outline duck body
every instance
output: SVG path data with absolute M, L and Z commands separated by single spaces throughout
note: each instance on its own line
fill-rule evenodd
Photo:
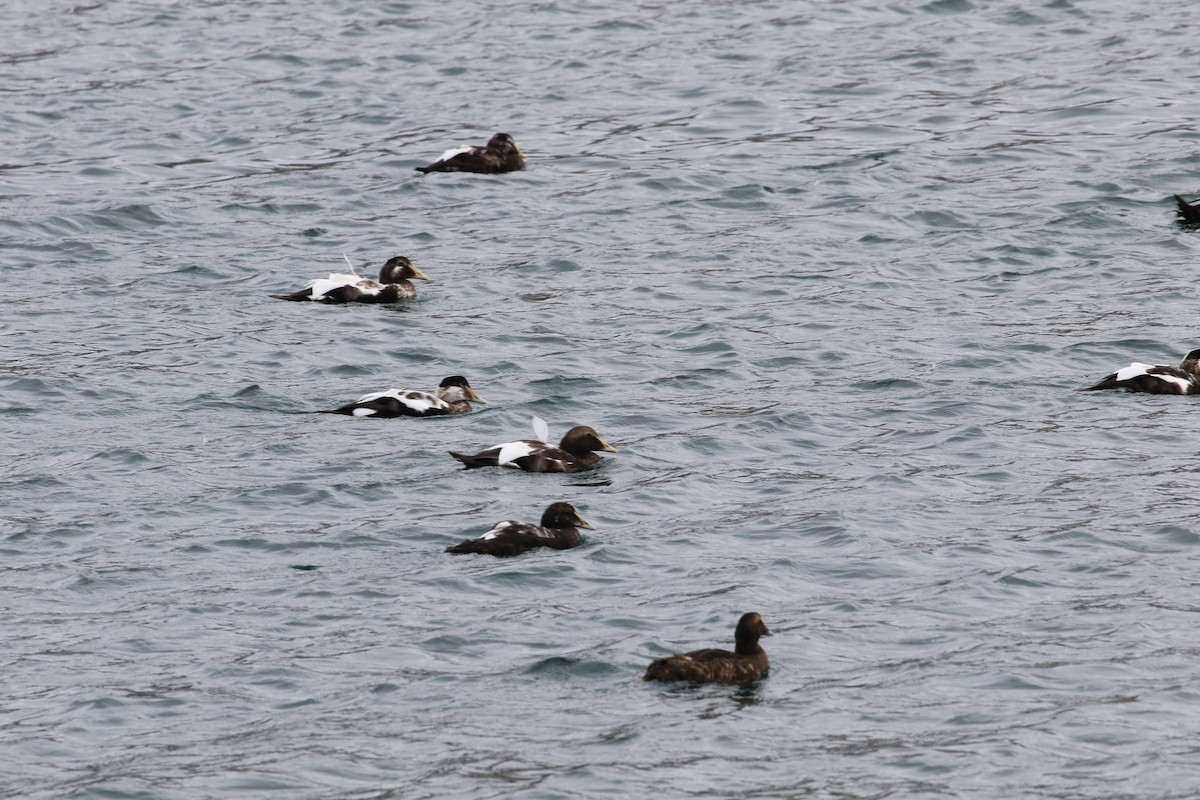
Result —
M 359 417 L 391 418 L 404 416 L 423 417 L 465 413 L 472 411 L 470 401 L 487 402 L 472 389 L 464 376 L 452 376 L 444 378 L 434 394 L 416 390 L 393 389 L 364 395 L 354 402 L 320 413 L 333 413 Z
M 703 649 L 656 660 L 649 665 L 643 679 L 647 681 L 685 681 L 705 683 L 743 684 L 762 678 L 770 667 L 767 655 L 758 643 L 759 637 L 772 635 L 758 613 L 750 612 L 742 616 L 735 631 L 735 652 L 715 648 Z
M 578 426 L 568 431 L 557 448 L 539 440 L 523 440 L 505 443 L 475 454 L 467 454 L 451 451 L 450 454 L 469 468 L 496 466 L 517 469 L 529 472 L 552 473 L 581 471 L 594 466 L 600 460 L 597 451 L 617 452 L 616 448 L 604 441 L 590 426 Z
M 1177 205 L 1177 209 L 1183 221 L 1189 223 L 1200 224 L 1200 203 L 1190 203 L 1178 194 L 1173 195 Z
M 1094 386 L 1086 387 L 1083 391 L 1122 389 L 1126 391 L 1155 394 L 1189 395 L 1200 393 L 1200 348 L 1188 353 L 1177 367 L 1165 365 L 1154 365 L 1135 362 L 1107 376 Z
M 406 257 L 398 256 L 389 260 L 381 268 L 379 281 L 354 274 L 332 273 L 325 278 L 312 280 L 303 290 L 290 294 L 270 295 L 274 298 L 291 301 L 311 301 L 329 304 L 358 303 L 393 303 L 416 296 L 416 290 L 410 279 L 430 280 L 427 276 L 413 265 Z
M 484 174 L 498 174 L 522 169 L 524 165 L 523 155 L 511 136 L 506 133 L 496 133 L 484 147 L 472 146 L 452 149 L 445 151 L 439 160 L 425 167 L 419 167 L 415 169 L 424 174 L 432 172 L 464 172 Z
M 447 548 L 446 552 L 460 554 L 474 553 L 503 557 L 514 556 L 530 550 L 544 547 L 557 550 L 569 549 L 578 546 L 582 540 L 578 527 L 594 529 L 569 503 L 557 502 L 547 507 L 543 514 L 539 525 L 510 520 L 500 522 L 482 536 Z

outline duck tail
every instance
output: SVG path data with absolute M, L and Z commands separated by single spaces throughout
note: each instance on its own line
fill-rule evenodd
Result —
M 1174 195 L 1179 214 L 1183 217 L 1185 221 L 1193 223 L 1200 223 L 1200 205 L 1195 205 L 1191 204 L 1178 194 Z
M 453 451 L 448 452 L 454 458 L 464 464 L 465 468 L 469 469 L 487 466 L 494 466 L 496 463 L 494 458 L 490 459 L 476 455 L 466 454 Z

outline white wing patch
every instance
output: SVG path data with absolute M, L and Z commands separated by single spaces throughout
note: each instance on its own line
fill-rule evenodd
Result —
M 392 388 L 388 390 L 367 394 L 360 397 L 355 402 L 360 404 L 365 403 L 369 403 L 385 397 L 393 397 L 399 399 L 400 395 L 404 390 Z
M 494 539 L 505 533 L 513 527 L 519 524 L 517 521 L 507 520 L 498 523 L 490 530 L 479 538 L 485 540 Z
M 356 400 L 355 404 L 367 404 L 388 397 L 395 399 L 405 406 L 419 414 L 423 414 L 433 408 L 449 409 L 449 404 L 434 395 L 425 392 L 413 390 L 393 389 L 364 395 Z M 361 416 L 358 411 L 367 411 L 362 409 L 355 409 L 355 416 Z M 368 413 L 376 413 L 371 409 Z
M 1117 381 L 1128 381 L 1140 376 L 1148 374 L 1148 370 L 1155 365 L 1151 365 L 1135 362 L 1129 366 L 1121 369 L 1114 374 Z
M 460 147 L 448 149 L 443 153 L 439 159 L 439 161 L 446 161 L 457 155 L 462 154 L 469 153 L 476 149 L 474 146 L 461 146 Z
M 323 279 L 314 279 L 306 288 L 311 288 L 311 300 L 319 300 L 327 293 L 342 287 L 354 285 L 362 279 L 359 276 L 334 273 Z
M 1182 391 L 1186 393 L 1193 384 L 1187 379 L 1176 376 L 1159 374 L 1156 374 L 1151 377 L 1170 383 L 1174 384 L 1180 387 Z
M 426 392 L 416 391 L 407 391 L 398 397 L 401 403 L 420 414 L 423 414 L 433 408 L 449 408 L 448 404 L 435 396 Z
M 529 455 L 536 451 L 538 443 L 531 443 L 527 441 L 519 441 L 502 444 L 496 459 L 499 466 L 512 466 L 514 461 Z
M 375 409 L 363 408 L 356 408 L 352 410 L 352 416 L 359 417 L 369 416 L 374 415 L 377 413 Z

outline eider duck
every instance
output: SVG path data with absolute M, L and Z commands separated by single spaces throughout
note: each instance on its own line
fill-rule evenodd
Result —
M 511 136 L 506 133 L 495 133 L 484 147 L 472 146 L 451 149 L 444 152 L 439 160 L 425 167 L 419 167 L 415 169 L 424 174 L 432 172 L 463 172 L 489 174 L 498 174 L 522 169 L 524 165 L 523 155 Z
M 594 529 L 593 525 L 580 515 L 570 503 L 556 502 L 547 507 L 543 514 L 539 525 L 511 520 L 499 522 L 483 536 L 446 548 L 446 552 L 459 554 L 474 553 L 503 557 L 512 556 L 541 547 L 562 550 L 578 546 L 582 540 L 577 527 Z
M 463 376 L 451 376 L 442 380 L 434 394 L 415 390 L 393 389 L 364 395 L 354 402 L 321 413 L 331 413 L 362 417 L 391 418 L 403 416 L 422 417 L 467 413 L 472 410 L 469 400 L 486 403 L 484 399 L 476 393 Z
M 390 258 L 381 268 L 379 281 L 353 274 L 348 274 L 332 273 L 326 278 L 313 280 L 303 289 L 295 293 L 283 295 L 270 295 L 274 298 L 291 301 L 311 301 L 333 304 L 352 302 L 365 303 L 392 303 L 415 296 L 416 291 L 409 279 L 431 280 L 404 256 Z
M 1174 198 L 1176 202 L 1178 212 L 1181 216 L 1183 222 L 1200 224 L 1200 202 L 1193 204 L 1186 201 L 1182 196 L 1175 194 Z
M 1113 389 L 1123 389 L 1130 392 L 1141 392 L 1155 394 L 1189 395 L 1200 393 L 1200 348 L 1188 353 L 1177 367 L 1162 365 L 1153 365 L 1135 362 L 1109 375 L 1096 385 L 1080 390 L 1087 391 Z
M 593 428 L 586 426 L 576 426 L 565 434 L 557 448 L 545 443 L 548 432 L 545 422 L 534 417 L 534 431 L 540 440 L 524 440 L 505 443 L 473 455 L 450 451 L 450 455 L 464 464 L 467 469 L 488 466 L 498 466 L 519 469 L 529 472 L 549 473 L 582 471 L 593 466 L 599 461 L 598 451 L 617 452 L 616 448 L 604 441 Z
M 750 612 L 741 617 L 735 631 L 735 652 L 718 649 L 703 649 L 684 654 L 677 654 L 651 662 L 642 680 L 673 681 L 738 684 L 747 683 L 761 678 L 769 668 L 768 656 L 758 643 L 759 637 L 772 635 L 758 613 Z

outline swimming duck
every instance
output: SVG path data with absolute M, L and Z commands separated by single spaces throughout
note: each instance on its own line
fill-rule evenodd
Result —
M 487 403 L 470 386 L 466 378 L 462 376 L 451 376 L 442 380 L 434 394 L 415 390 L 391 389 L 362 396 L 358 400 L 335 409 L 319 412 L 343 414 L 360 417 L 392 418 L 402 416 L 424 417 L 465 413 L 472 411 L 470 400 Z
M 311 301 L 335 304 L 351 302 L 366 303 L 392 303 L 415 296 L 416 291 L 409 279 L 431 280 L 404 256 L 390 258 L 381 268 L 379 281 L 353 274 L 353 265 L 351 274 L 332 273 L 326 278 L 313 280 L 302 290 L 288 295 L 270 295 L 274 298 L 292 301 Z
M 1182 217 L 1184 222 L 1200 224 L 1200 203 L 1191 204 L 1182 197 L 1176 194 L 1174 198 L 1176 202 L 1178 212 Z
M 557 448 L 544 442 L 549 436 L 545 421 L 534 417 L 534 430 L 539 440 L 523 440 L 501 444 L 473 455 L 450 451 L 451 455 L 464 464 L 466 468 L 497 466 L 519 469 L 530 472 L 573 472 L 588 469 L 599 461 L 598 451 L 617 452 L 616 448 L 608 444 L 590 426 L 576 426 L 565 434 Z
M 431 172 L 462 172 L 492 174 L 504 173 L 522 169 L 524 165 L 523 155 L 510 135 L 506 133 L 496 133 L 484 147 L 470 146 L 451 149 L 444 152 L 439 160 L 425 167 L 415 168 L 424 174 Z
M 718 649 L 704 649 L 659 659 L 650 664 L 644 676 L 645 680 L 741 684 L 757 680 L 767 672 L 769 665 L 768 656 L 758 643 L 759 637 L 772 635 L 758 613 L 750 612 L 741 617 L 735 631 L 735 652 Z
M 1188 353 L 1177 367 L 1162 365 L 1152 365 L 1135 362 L 1109 375 L 1099 383 L 1080 391 L 1115 389 L 1124 389 L 1130 392 L 1185 395 L 1200 393 L 1200 348 Z
M 446 548 L 448 553 L 477 553 L 501 557 L 514 556 L 532 549 L 546 547 L 557 550 L 569 549 L 580 545 L 581 537 L 577 527 L 595 529 L 592 525 L 576 511 L 570 503 L 556 502 L 547 507 L 543 514 L 539 525 L 510 520 L 499 522 L 483 536 Z

